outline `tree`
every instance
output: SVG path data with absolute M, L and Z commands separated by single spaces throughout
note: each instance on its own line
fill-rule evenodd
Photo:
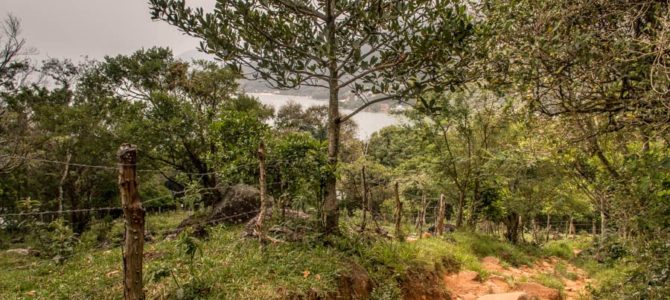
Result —
M 456 85 L 463 80 L 454 70 L 466 61 L 458 56 L 473 30 L 463 5 L 453 1 L 371 1 L 336 0 L 318 1 L 296 0 L 252 1 L 218 0 L 214 12 L 208 13 L 187 6 L 184 0 L 151 0 L 152 17 L 175 25 L 188 34 L 202 39 L 201 50 L 215 55 L 225 62 L 251 70 L 254 77 L 263 79 L 275 88 L 288 89 L 304 86 L 320 87 L 329 91 L 328 118 L 328 146 L 329 168 L 333 171 L 326 180 L 323 225 L 326 233 L 338 231 L 338 204 L 336 192 L 337 181 L 335 173 L 340 147 L 340 125 L 368 106 L 386 100 L 407 101 L 415 94 L 436 82 L 441 83 L 434 88 L 441 89 Z M 346 116 L 341 116 L 339 110 L 339 96 L 347 90 L 360 97 L 372 94 L 372 98 Z
M 9 111 L 8 107 L 7 99 L 16 89 L 21 83 L 22 79 L 19 75 L 28 71 L 30 67 L 30 63 L 25 56 L 35 52 L 34 50 L 26 47 L 25 40 L 20 36 L 21 32 L 21 25 L 19 19 L 10 14 L 6 18 L 0 28 L 0 173 L 5 173 L 19 166 L 22 162 L 21 158 L 25 152 L 25 144 L 20 134 L 10 134 L 13 132 L 22 132 L 27 129 L 27 125 L 16 113 Z
M 149 165 L 156 167 L 170 166 L 163 174 L 170 183 L 177 187 L 177 192 L 183 192 L 183 187 L 190 181 L 198 181 L 201 187 L 200 195 L 205 205 L 210 205 L 222 199 L 216 186 L 220 184 L 216 170 L 227 170 L 227 164 L 242 161 L 239 155 L 246 155 L 246 159 L 256 158 L 257 139 L 261 132 L 262 122 L 272 115 L 272 109 L 260 104 L 257 100 L 238 93 L 236 80 L 240 77 L 236 71 L 210 62 L 198 61 L 191 64 L 174 58 L 171 50 L 163 48 L 152 48 L 138 51 L 129 56 L 123 55 L 108 57 L 85 75 L 81 88 L 81 93 L 100 102 L 118 106 L 124 111 L 118 119 L 109 121 L 117 126 L 117 134 L 124 136 L 138 146 Z M 186 180 L 177 178 L 178 173 L 186 173 Z M 251 150 L 243 147 L 251 145 Z M 232 124 L 227 127 L 221 124 Z

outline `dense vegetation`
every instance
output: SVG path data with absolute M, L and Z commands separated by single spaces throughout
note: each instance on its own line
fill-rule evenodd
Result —
M 144 206 L 151 211 L 181 209 L 205 211 L 223 198 L 217 187 L 242 183 L 258 186 L 257 149 L 262 140 L 267 148 L 267 187 L 276 207 L 303 211 L 311 217 L 303 224 L 285 224 L 283 217 L 272 220 L 283 226 L 308 229 L 303 240 L 268 251 L 270 258 L 286 250 L 318 247 L 310 254 L 334 259 L 353 250 L 363 260 L 373 257 L 358 240 L 393 234 L 413 235 L 437 222 L 438 198 L 445 195 L 446 220 L 462 231 L 500 237 L 513 244 L 541 246 L 562 235 L 591 234 L 592 242 L 583 253 L 582 263 L 595 273 L 607 269 L 618 274 L 601 281 L 593 290 L 594 297 L 632 299 L 661 299 L 670 296 L 670 60 L 670 7 L 666 1 L 523 1 L 219 1 L 214 13 L 189 8 L 183 1 L 151 0 L 152 15 L 204 40 L 201 49 L 221 59 L 221 63 L 177 60 L 169 49 L 154 48 L 82 63 L 53 59 L 39 63 L 28 60 L 18 20 L 10 16 L 4 24 L 0 65 L 0 248 L 28 245 L 66 265 L 68 259 L 85 259 L 80 252 L 92 251 L 97 259 L 110 260 L 105 253 L 91 248 L 116 245 L 114 238 L 93 234 L 110 230 L 119 214 L 118 201 L 115 153 L 121 143 L 131 142 L 139 148 L 140 191 Z M 275 111 L 238 89 L 238 82 L 247 72 L 277 88 L 319 87 L 329 92 L 327 106 L 303 108 L 295 102 Z M 339 99 L 351 93 L 363 100 L 353 114 L 383 100 L 404 104 L 404 123 L 377 131 L 368 141 L 357 140 L 352 115 L 339 115 Z M 238 227 L 231 231 L 214 229 L 213 238 L 233 245 L 205 244 L 199 264 L 212 265 L 219 247 L 255 248 L 251 242 L 235 243 Z M 328 262 L 306 259 L 298 268 L 322 268 L 325 283 L 337 273 Z M 396 190 L 402 204 L 402 233 L 386 227 L 394 218 Z M 192 257 L 181 262 L 181 272 L 193 267 L 194 250 L 183 250 Z M 388 241 L 398 247 L 428 247 L 431 241 L 410 246 Z M 155 246 L 170 250 L 175 242 L 169 241 Z M 179 245 L 195 245 L 183 234 Z M 152 276 L 168 276 L 168 271 L 156 269 Z M 496 239 L 474 235 L 493 244 Z M 248 257 L 249 264 L 262 258 Z M 377 265 L 362 261 L 365 268 Z

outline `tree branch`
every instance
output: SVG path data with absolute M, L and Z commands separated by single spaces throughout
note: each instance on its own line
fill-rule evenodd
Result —
M 397 97 L 397 95 L 389 95 L 383 97 L 372 100 L 364 104 L 347 115 L 343 117 L 340 118 L 340 122 L 345 122 L 351 118 L 358 113 L 370 106 L 377 103 L 393 99 Z

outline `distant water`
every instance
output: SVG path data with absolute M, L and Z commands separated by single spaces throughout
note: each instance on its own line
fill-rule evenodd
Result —
M 384 113 L 360 112 L 352 118 L 358 124 L 358 138 L 365 140 L 369 138 L 373 133 L 385 127 L 402 123 L 401 117 Z M 327 105 L 327 101 L 314 99 L 310 97 L 285 95 L 266 93 L 250 93 L 250 95 L 257 97 L 263 103 L 274 107 L 276 110 L 282 106 L 286 105 L 290 100 L 300 104 L 305 108 L 313 106 Z M 350 113 L 352 110 L 340 109 L 342 114 Z

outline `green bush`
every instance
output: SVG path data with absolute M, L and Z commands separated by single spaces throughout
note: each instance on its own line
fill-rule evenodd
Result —
M 48 224 L 39 223 L 35 225 L 34 229 L 32 232 L 30 239 L 40 253 L 40 255 L 52 258 L 58 262 L 61 262 L 73 255 L 76 247 L 78 243 L 78 239 L 73 231 L 61 217 Z

